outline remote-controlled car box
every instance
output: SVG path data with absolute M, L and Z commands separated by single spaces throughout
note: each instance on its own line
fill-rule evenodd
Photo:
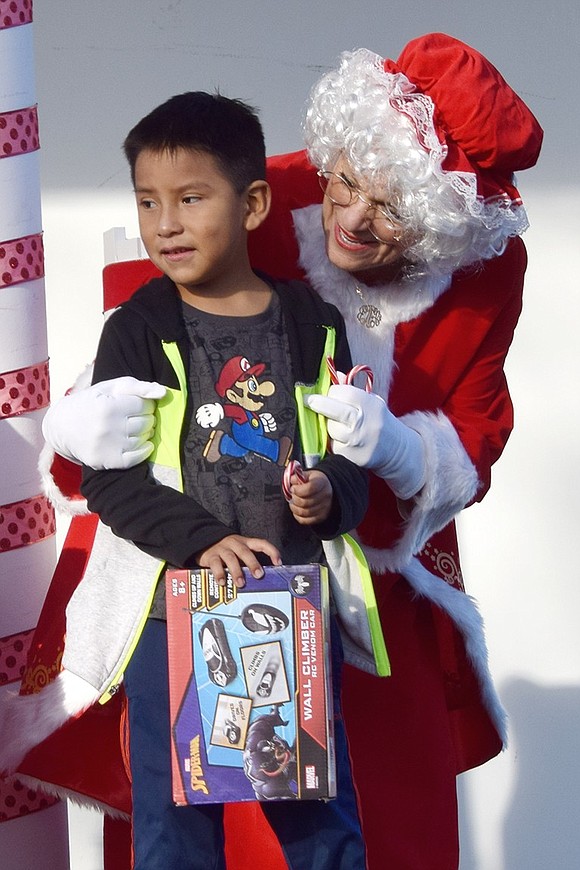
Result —
M 336 795 L 333 741 L 333 719 L 328 630 L 328 581 L 326 568 L 318 565 L 265 567 L 265 576 L 258 581 L 245 569 L 246 586 L 238 589 L 229 579 L 225 586 L 218 585 L 207 569 L 167 569 L 166 579 L 172 754 L 173 798 L 176 805 L 252 800 L 293 799 L 328 799 Z

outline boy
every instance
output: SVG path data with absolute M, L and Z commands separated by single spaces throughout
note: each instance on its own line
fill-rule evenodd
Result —
M 237 586 L 243 585 L 243 566 L 262 577 L 261 561 L 300 563 L 323 560 L 321 538 L 332 538 L 356 526 L 364 514 L 367 498 L 366 475 L 341 456 L 328 456 L 301 482 L 293 475 L 289 508 L 280 487 L 287 460 L 299 456 L 293 383 L 316 381 L 330 334 L 337 336 L 334 352 L 337 367 L 346 371 L 351 364 L 340 314 L 299 282 L 287 287 L 251 271 L 246 235 L 260 225 L 268 213 L 271 193 L 265 180 L 265 150 L 260 124 L 252 110 L 241 102 L 203 93 L 177 95 L 148 115 L 129 133 L 124 146 L 135 189 L 141 235 L 149 256 L 164 274 L 143 287 L 106 322 L 95 363 L 95 382 L 125 374 L 165 384 L 169 393 L 162 403 L 175 418 L 157 434 L 158 448 L 152 474 L 148 462 L 125 471 L 83 471 L 83 494 L 103 521 L 88 570 L 67 611 L 67 642 L 63 666 L 113 694 L 122 674 L 128 700 L 135 868 L 224 868 L 222 805 L 174 808 L 171 801 L 168 695 L 163 579 L 164 564 L 208 567 L 222 584 L 228 570 Z M 364 868 L 365 858 L 341 719 L 336 722 L 338 798 L 329 802 L 270 802 L 262 805 L 292 868 Z M 335 696 L 339 686 L 340 644 L 333 630 Z M 87 631 L 72 631 L 76 619 Z

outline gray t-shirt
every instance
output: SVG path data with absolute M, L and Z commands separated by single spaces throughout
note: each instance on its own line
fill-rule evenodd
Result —
M 184 490 L 214 516 L 238 534 L 266 539 L 279 548 L 285 564 L 303 564 L 322 560 L 321 541 L 306 527 L 296 523 L 282 494 L 282 478 L 287 459 L 300 456 L 290 354 L 280 303 L 277 294 L 273 294 L 268 310 L 259 315 L 240 317 L 208 314 L 183 303 L 183 313 L 190 349 L 189 391 L 193 410 L 183 449 L 183 470 Z M 160 585 L 150 616 L 162 617 L 164 610 Z

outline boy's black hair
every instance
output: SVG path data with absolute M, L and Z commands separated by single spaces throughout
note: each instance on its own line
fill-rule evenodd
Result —
M 243 192 L 251 182 L 266 178 L 266 161 L 264 137 L 260 122 L 254 109 L 240 100 L 228 98 L 218 93 L 214 94 L 198 91 L 174 96 L 156 108 L 135 125 L 124 140 L 123 149 L 130 166 L 133 185 L 135 181 L 135 163 L 142 150 L 173 153 L 179 149 L 208 153 L 214 157 L 225 176 L 229 179 L 238 193 Z

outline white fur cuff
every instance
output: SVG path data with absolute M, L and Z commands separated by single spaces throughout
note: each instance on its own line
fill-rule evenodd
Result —
M 68 671 L 62 671 L 55 680 L 38 693 L 30 695 L 20 695 L 6 692 L 0 699 L 0 771 L 7 774 L 14 772 L 26 754 L 74 716 L 78 715 L 97 701 L 100 693 L 83 679 Z

